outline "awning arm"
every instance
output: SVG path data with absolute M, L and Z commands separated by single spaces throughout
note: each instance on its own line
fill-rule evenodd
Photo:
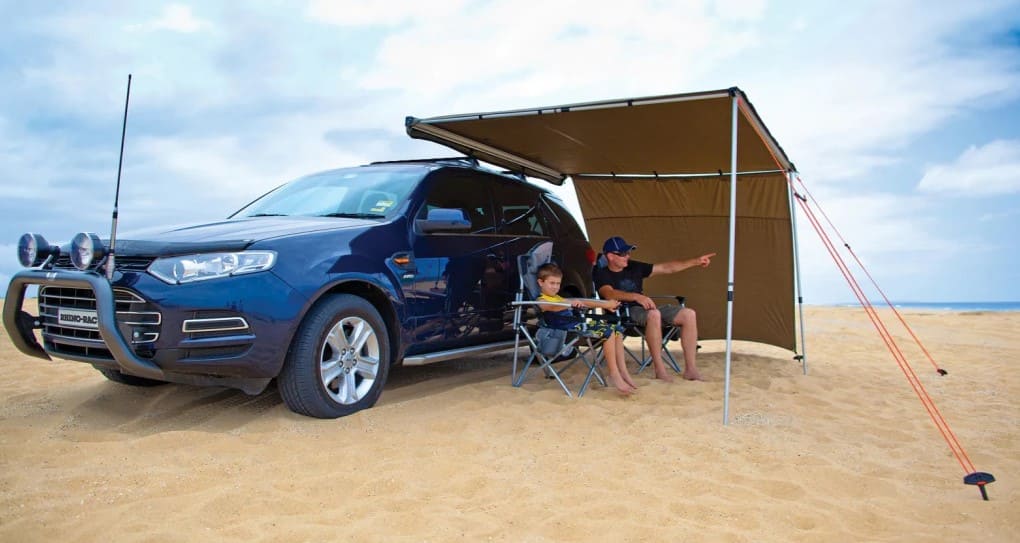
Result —
M 601 180 L 615 178 L 634 180 L 648 179 L 653 180 L 682 179 L 697 179 L 713 177 L 730 177 L 731 172 L 724 172 L 716 171 L 712 172 L 683 174 L 648 174 L 644 173 L 636 174 L 615 172 L 607 173 L 582 173 L 572 174 L 570 177 L 576 181 L 590 179 Z M 735 173 L 738 176 L 744 176 L 784 174 L 784 176 L 789 172 L 786 170 L 775 169 L 771 170 L 739 171 Z
M 505 166 L 516 165 L 523 169 L 526 175 L 541 178 L 556 184 L 561 184 L 566 177 L 564 173 L 516 155 L 438 127 L 420 119 L 408 116 L 405 121 L 407 131 L 410 137 L 434 140 L 449 146 L 451 144 L 469 156 L 474 156 L 482 160 L 490 161 L 486 157 L 497 159 L 496 163 Z

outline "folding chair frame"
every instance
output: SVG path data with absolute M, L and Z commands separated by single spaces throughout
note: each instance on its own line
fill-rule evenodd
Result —
M 536 285 L 527 285 L 525 277 L 540 264 L 545 264 L 537 260 L 551 261 L 551 242 L 543 242 L 538 244 L 525 254 L 518 256 L 519 289 L 512 304 L 515 308 L 513 325 L 515 333 L 514 355 L 511 384 L 516 387 L 521 387 L 533 363 L 550 378 L 554 378 L 569 397 L 574 396 L 559 374 L 577 362 L 576 358 L 559 370 L 552 365 L 561 354 L 572 349 L 578 348 L 577 358 L 583 360 L 588 367 L 588 373 L 578 393 L 579 397 L 583 395 L 589 386 L 593 377 L 605 386 L 605 380 L 599 368 L 603 354 L 599 347 L 605 342 L 603 338 L 592 337 L 583 331 L 563 331 L 566 339 L 555 354 L 548 355 L 542 352 L 536 339 L 537 331 L 543 329 L 542 312 L 538 311 L 538 327 L 534 335 L 524 315 L 525 308 L 543 305 L 561 305 L 568 309 L 571 304 L 540 302 L 525 299 L 526 293 L 530 299 L 537 297 Z M 531 349 L 531 355 L 518 371 L 522 335 Z M 581 322 L 585 322 L 583 315 L 579 315 Z M 581 352 L 582 343 L 587 349 Z
M 622 308 L 623 317 L 627 320 L 623 324 L 630 337 L 641 337 L 641 353 L 640 358 L 629 349 L 625 347 L 626 354 L 638 364 L 637 374 L 641 372 L 653 361 L 650 352 L 646 357 L 645 346 L 647 339 L 643 326 L 637 324 L 630 320 L 626 308 Z M 661 350 L 664 357 L 678 375 L 684 372 L 668 347 L 669 342 L 679 339 L 682 327 L 669 323 L 663 323 L 662 327 L 663 331 L 662 335 Z M 685 307 L 684 296 L 649 296 L 652 298 L 675 299 L 681 308 Z
M 603 386 L 607 386 L 600 369 L 603 354 L 600 348 L 604 340 L 600 338 L 594 338 L 581 332 L 565 331 L 569 339 L 565 341 L 555 354 L 547 355 L 541 351 L 535 336 L 531 332 L 526 322 L 522 318 L 524 306 L 538 306 L 540 302 L 518 300 L 512 303 L 516 307 L 514 325 L 518 332 L 516 336 L 511 383 L 513 387 L 521 387 L 526 378 L 531 367 L 537 362 L 537 368 L 543 371 L 548 378 L 555 379 L 568 397 L 574 396 L 560 375 L 580 359 L 584 361 L 589 370 L 578 392 L 578 397 L 582 397 L 589 387 L 593 377 Z M 552 364 L 560 355 L 576 348 L 582 339 L 587 350 L 578 349 L 577 357 L 558 371 Z M 531 354 L 518 371 L 521 335 L 525 338 L 531 349 Z M 556 304 L 543 303 L 543 305 L 560 305 Z M 570 304 L 561 304 L 568 308 Z

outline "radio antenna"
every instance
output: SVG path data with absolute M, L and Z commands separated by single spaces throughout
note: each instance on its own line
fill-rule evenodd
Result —
M 128 78 L 122 129 L 122 137 L 121 141 L 116 184 L 115 199 L 112 214 L 112 223 L 109 248 L 108 260 L 106 268 L 106 274 L 108 281 L 112 282 L 115 265 L 115 256 L 116 234 L 118 219 L 118 213 L 119 195 L 126 131 L 126 127 L 132 75 L 128 73 Z

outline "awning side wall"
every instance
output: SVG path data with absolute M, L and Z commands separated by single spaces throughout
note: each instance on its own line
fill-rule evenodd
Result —
M 592 245 L 598 252 L 607 236 L 620 235 L 639 246 L 633 258 L 652 263 L 687 258 L 711 252 L 717 253 L 712 266 L 651 278 L 645 281 L 646 294 L 680 294 L 687 297 L 687 304 L 698 312 L 700 339 L 725 339 L 728 252 L 729 176 L 713 177 L 662 180 L 590 179 L 575 180 L 575 187 Z M 755 341 L 795 350 L 793 260 L 789 201 L 785 174 L 738 177 L 734 322 L 734 339 Z

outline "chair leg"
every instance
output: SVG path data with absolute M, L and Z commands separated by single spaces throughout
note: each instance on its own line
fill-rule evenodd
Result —
M 680 328 L 674 326 L 665 331 L 662 341 L 661 352 L 664 357 L 677 374 L 682 374 L 683 370 L 669 349 L 668 344 L 676 334 L 680 333 Z M 641 373 L 652 361 L 651 355 L 644 356 L 646 338 L 641 334 L 642 356 L 640 360 L 628 350 L 627 353 L 638 363 L 639 367 L 636 373 Z
M 652 360 L 650 353 L 646 356 L 645 353 L 645 348 L 646 338 L 644 334 L 640 332 L 638 332 L 640 338 L 641 352 L 641 358 L 636 357 L 633 353 L 625 349 L 627 353 L 633 358 L 638 365 L 638 369 L 635 373 L 641 373 L 647 366 L 651 364 Z
M 679 333 L 680 329 L 674 326 L 669 329 L 663 336 L 662 351 L 672 367 L 677 374 L 683 374 L 683 371 L 677 361 L 668 348 L 668 342 L 672 340 L 673 336 Z
M 520 373 L 515 374 L 512 384 L 515 387 L 520 387 L 525 379 L 529 369 L 532 364 L 537 356 L 538 356 L 537 352 L 531 354 L 527 361 L 523 365 L 521 369 Z
M 600 365 L 604 358 L 604 349 L 598 349 L 594 347 L 589 339 L 587 342 L 589 347 L 588 351 L 580 355 L 584 357 L 585 361 L 589 368 L 589 370 L 583 383 L 579 390 L 578 397 L 582 397 L 588 388 L 593 377 L 604 387 L 607 386 L 604 376 L 601 374 Z M 593 362 L 587 358 L 590 352 L 594 357 Z
M 527 376 L 528 372 L 532 365 L 537 359 L 541 361 L 537 366 L 537 368 L 556 380 L 568 397 L 574 397 L 568 387 L 562 379 L 556 369 L 552 367 L 552 361 L 556 357 L 548 358 L 544 357 L 538 350 L 537 345 L 532 345 L 534 350 L 512 384 L 515 387 L 521 387 Z
M 518 357 L 520 342 L 520 331 L 515 335 L 515 341 L 512 370 L 511 381 L 512 386 L 520 386 L 516 384 L 517 376 L 518 361 Z
M 568 397 L 573 397 L 573 395 L 565 383 L 561 378 L 558 372 L 554 369 L 550 367 L 552 362 L 546 361 L 542 367 L 548 369 L 551 374 L 555 379 Z

